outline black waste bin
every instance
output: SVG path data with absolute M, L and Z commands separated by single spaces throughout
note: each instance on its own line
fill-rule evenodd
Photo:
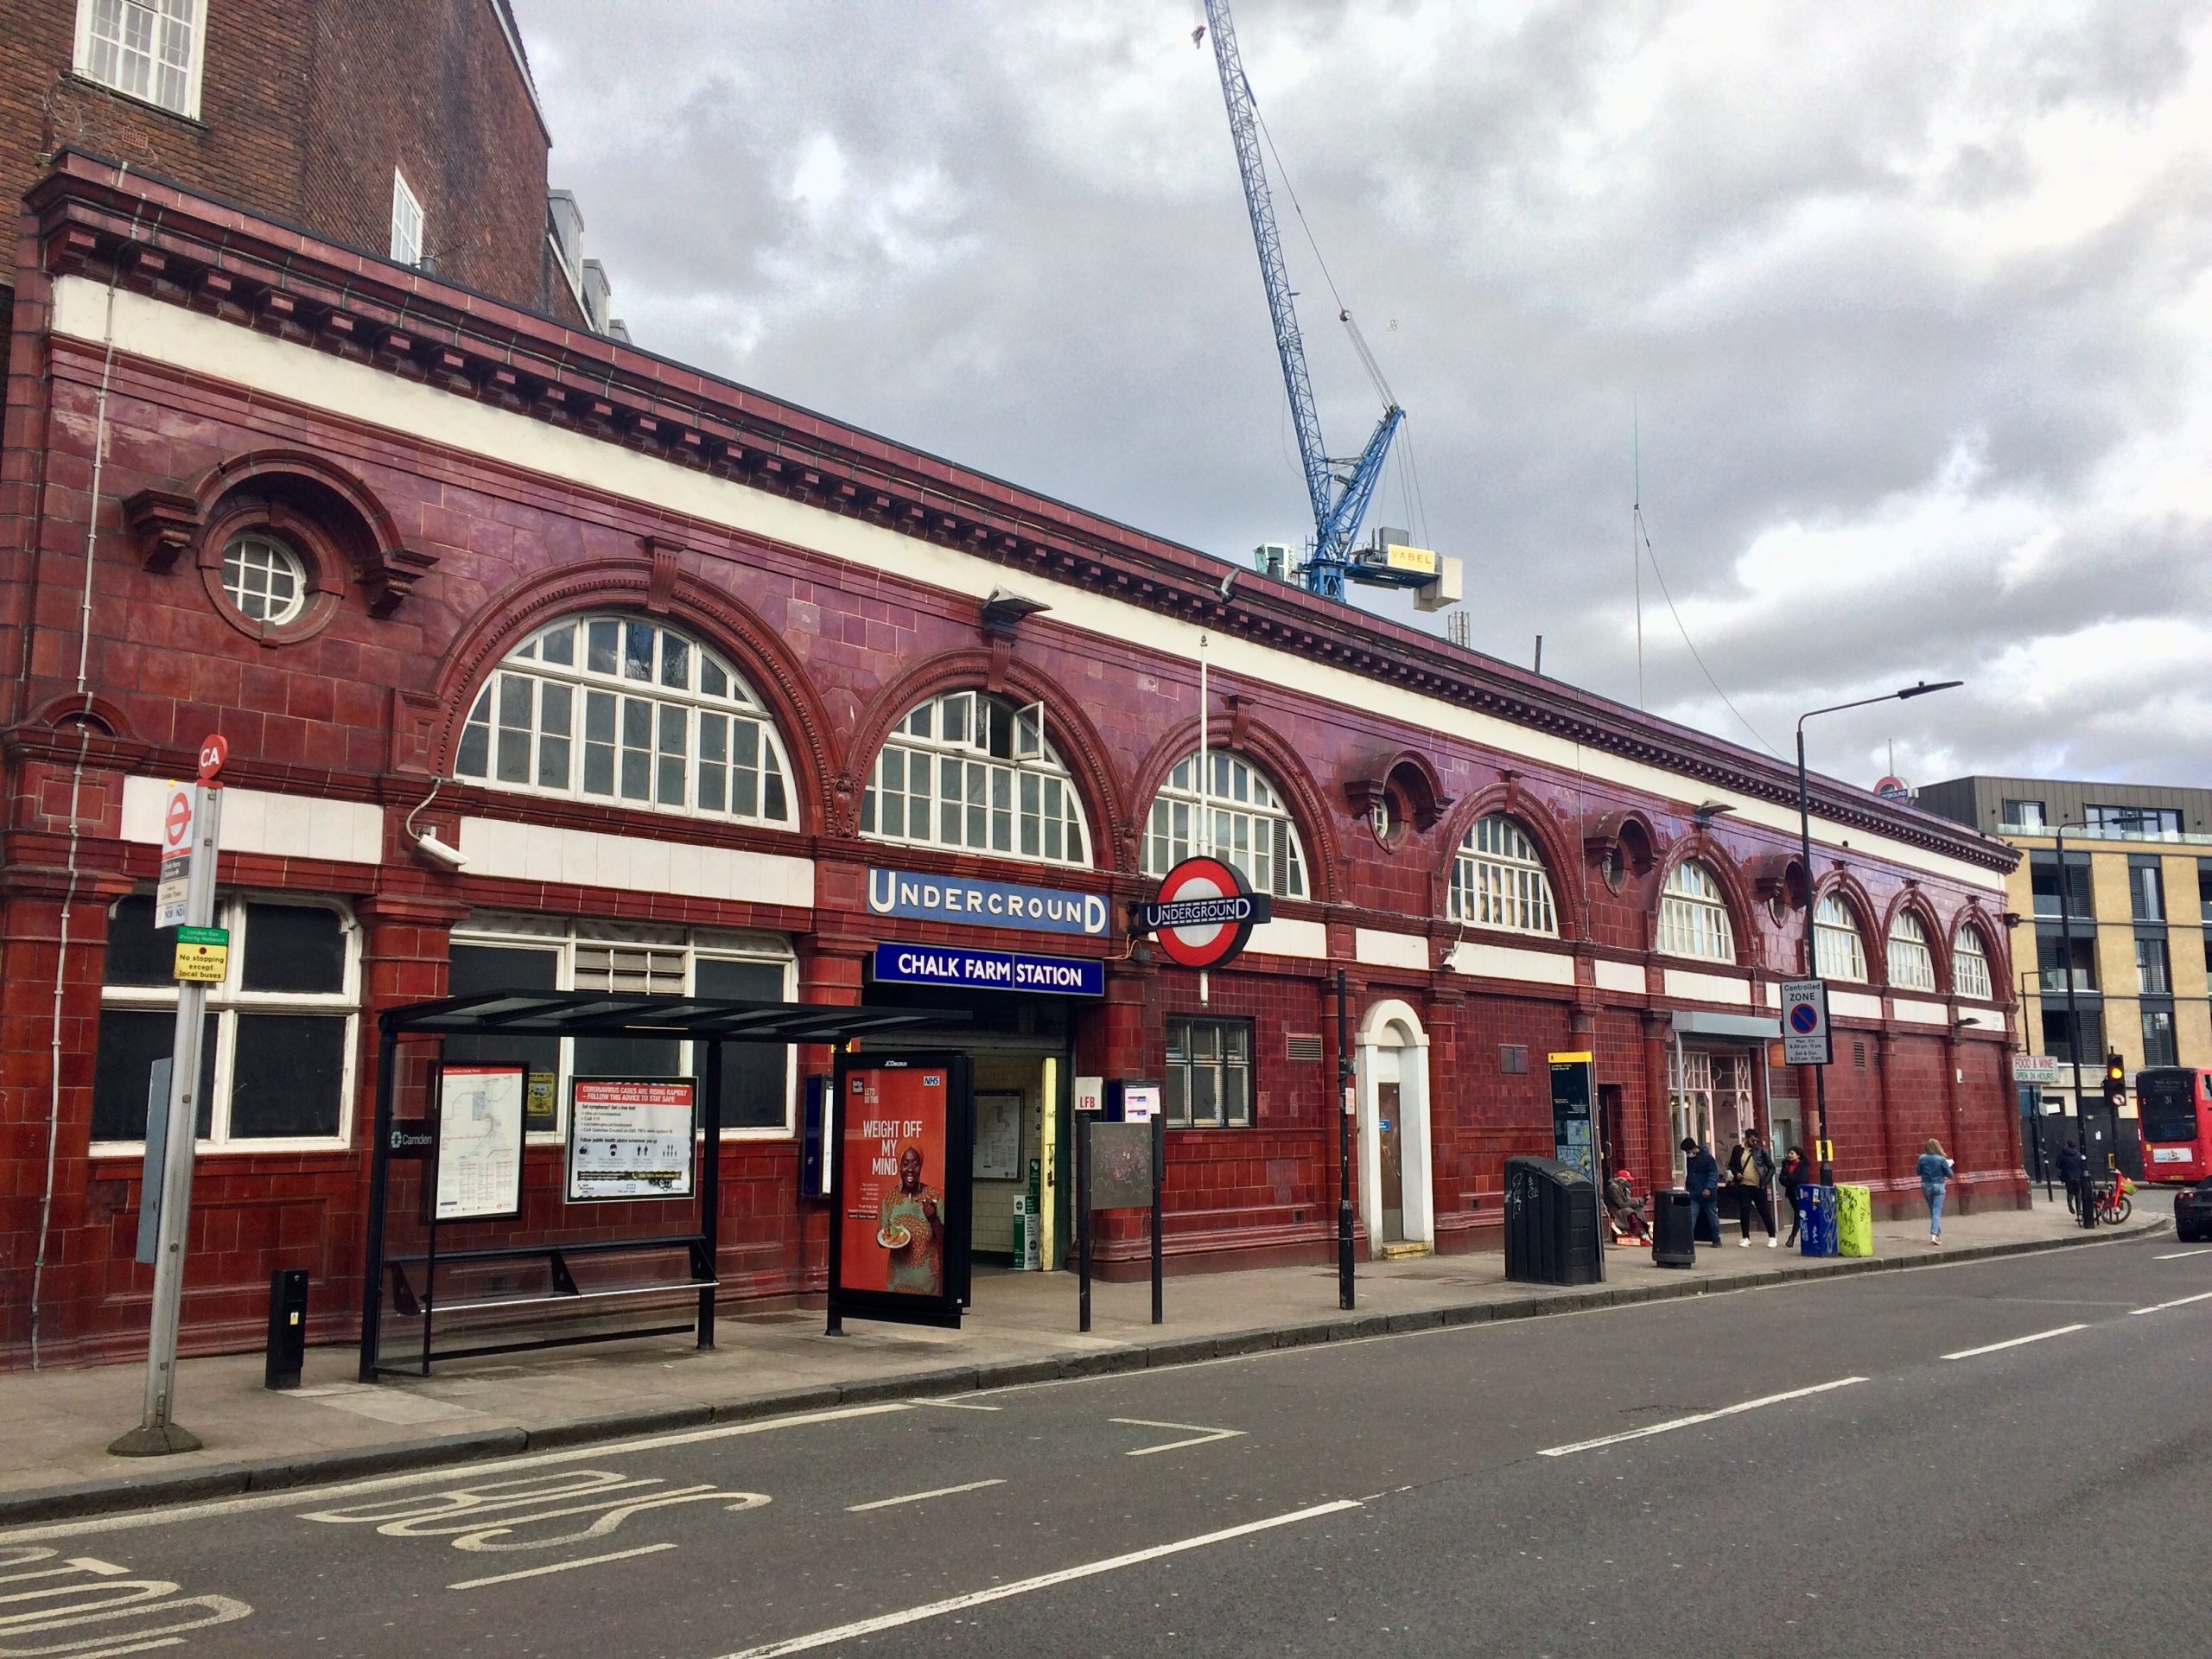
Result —
M 1504 1173 L 1505 1276 L 1508 1281 L 1568 1286 L 1599 1282 L 1600 1277 L 1598 1195 L 1595 1185 L 1573 1166 L 1549 1159 L 1516 1157 L 1506 1160 Z
M 1690 1195 L 1681 1188 L 1655 1192 L 1652 1202 L 1653 1262 L 1656 1266 L 1686 1268 L 1694 1264 L 1695 1243 L 1694 1236 L 1695 1205 Z

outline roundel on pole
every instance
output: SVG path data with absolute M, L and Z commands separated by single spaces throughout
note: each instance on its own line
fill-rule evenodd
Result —
M 1162 950 L 1178 965 L 1201 970 L 1220 967 L 1233 960 L 1248 944 L 1254 925 L 1270 918 L 1271 899 L 1266 895 L 1255 895 L 1236 868 L 1213 856 L 1196 856 L 1180 861 L 1162 878 L 1155 901 L 1143 907 L 1142 927 L 1156 933 Z

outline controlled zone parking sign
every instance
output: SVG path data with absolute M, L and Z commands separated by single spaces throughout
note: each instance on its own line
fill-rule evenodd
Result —
M 1182 967 L 1203 970 L 1221 967 L 1233 960 L 1247 946 L 1254 926 L 1272 918 L 1269 896 L 1253 893 L 1236 867 L 1212 856 L 1196 856 L 1179 862 L 1162 879 L 1155 900 L 1141 907 L 1141 930 L 1155 933 L 1166 957 Z

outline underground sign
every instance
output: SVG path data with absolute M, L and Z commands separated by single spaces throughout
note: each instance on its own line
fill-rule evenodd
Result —
M 1163 878 L 1155 900 L 1141 906 L 1139 931 L 1155 933 L 1168 958 L 1185 967 L 1201 970 L 1220 967 L 1233 960 L 1247 946 L 1254 926 L 1271 918 L 1271 898 L 1251 892 L 1239 870 L 1215 857 L 1199 856 L 1180 861 Z

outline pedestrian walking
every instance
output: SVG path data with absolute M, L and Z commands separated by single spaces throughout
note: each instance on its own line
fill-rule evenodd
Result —
M 1930 1223 L 1930 1246 L 1942 1245 L 1942 1217 L 1948 1185 L 1955 1172 L 1954 1161 L 1944 1154 L 1939 1140 L 1930 1137 L 1925 1143 L 1923 1151 L 1916 1161 L 1916 1171 L 1929 1210 Z
M 1694 1138 L 1685 1136 L 1680 1147 L 1686 1158 L 1685 1188 L 1693 1203 L 1694 1240 L 1718 1246 L 1722 1243 L 1717 1196 L 1720 1179 L 1719 1164 L 1712 1152 Z
M 1741 1232 L 1739 1248 L 1748 1248 L 1751 1241 L 1751 1224 L 1754 1214 L 1764 1224 L 1768 1248 L 1777 1247 L 1777 1227 L 1770 1188 L 1776 1172 L 1774 1160 L 1759 1129 L 1749 1128 L 1743 1131 L 1739 1146 L 1732 1150 L 1728 1166 L 1731 1180 L 1736 1190 Z
M 1794 1247 L 1799 1243 L 1801 1190 L 1809 1182 L 1808 1166 L 1801 1147 L 1793 1145 L 1787 1149 L 1779 1173 L 1780 1196 L 1788 1211 L 1788 1232 L 1783 1247 Z
M 2078 1216 L 2086 1165 L 2082 1154 L 2075 1143 L 2068 1141 L 2062 1144 L 2056 1157 L 2059 1175 L 2067 1192 L 2069 1211 Z

